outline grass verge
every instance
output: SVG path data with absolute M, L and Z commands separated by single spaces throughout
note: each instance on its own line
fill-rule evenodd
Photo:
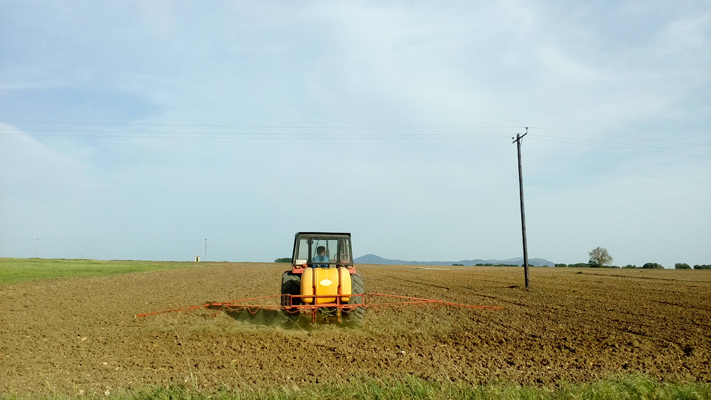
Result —
M 290 399 L 301 400 L 331 398 L 362 399 L 420 399 L 437 400 L 441 399 L 504 400 L 566 400 L 570 399 L 583 400 L 698 400 L 711 399 L 711 383 L 682 383 L 660 382 L 643 375 L 630 375 L 610 378 L 595 383 L 575 384 L 562 384 L 556 387 L 528 387 L 507 383 L 498 383 L 478 385 L 462 382 L 434 382 L 410 376 L 399 378 L 367 378 L 363 380 L 341 384 L 312 384 L 300 387 L 291 385 L 270 388 L 230 387 L 223 384 L 223 388 L 217 391 L 196 389 L 185 386 L 159 387 L 147 390 L 121 393 L 109 392 L 79 395 L 83 400 L 96 398 L 129 400 L 140 399 L 171 400 L 176 399 L 200 400 L 205 399 Z M 43 398 L 60 400 L 72 398 L 58 395 L 43 396 Z M 13 395 L 0 395 L 1 400 L 15 400 L 21 398 Z
M 212 393 L 191 392 L 180 388 L 157 389 L 147 392 L 128 394 L 120 399 L 173 399 L 177 398 L 204 399 L 302 399 L 344 398 L 357 399 L 430 399 L 515 400 L 552 399 L 618 400 L 622 399 L 631 400 L 679 400 L 683 399 L 694 400 L 711 399 L 711 385 L 706 383 L 675 383 L 659 382 L 649 377 L 638 375 L 611 378 L 591 384 L 565 384 L 555 388 L 524 387 L 514 384 L 500 383 L 477 386 L 462 382 L 435 382 L 409 376 L 400 379 L 390 378 L 381 379 L 369 378 L 358 382 L 334 385 L 326 384 L 301 387 L 287 386 L 278 388 L 229 390 Z
M 108 261 L 77 259 L 47 259 L 31 258 L 27 259 L 17 258 L 0 258 L 0 284 L 4 284 L 46 279 L 74 277 L 90 277 L 149 271 L 164 269 L 171 269 L 193 267 L 200 264 L 189 262 L 164 262 L 142 261 L 126 261 L 116 260 Z

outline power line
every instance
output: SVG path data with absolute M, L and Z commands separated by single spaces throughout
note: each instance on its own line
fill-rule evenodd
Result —
M 306 139 L 310 138 L 327 139 L 368 139 L 372 138 L 383 139 L 391 138 L 406 139 L 431 138 L 440 139 L 455 138 L 495 138 L 510 134 L 510 132 L 459 132 L 466 128 L 422 127 L 408 127 L 396 128 L 374 127 L 361 128 L 347 127 L 332 128 L 320 127 L 317 129 L 328 129 L 333 132 L 305 132 L 301 131 L 293 132 L 239 131 L 224 132 L 208 130 L 103 130 L 77 129 L 23 129 L 20 134 L 14 129 L 0 128 L 0 135 L 10 136 L 28 133 L 38 137 L 82 137 L 105 138 L 147 138 L 170 139 L 218 139 L 241 138 L 272 139 Z M 418 132 L 389 132 L 395 129 L 402 131 L 418 129 Z M 315 128 L 303 127 L 297 127 L 301 130 L 312 130 Z M 278 129 L 280 128 L 264 126 L 264 129 Z M 384 132 L 374 132 L 374 131 L 375 131 L 388 129 Z M 1 133 L 4 131 L 12 131 L 12 133 Z M 351 132 L 357 129 L 363 132 Z M 428 130 L 431 132 L 419 132 L 423 130 Z
M 151 123 L 128 123 L 94 122 L 43 121 L 4 121 L 9 124 L 70 125 L 93 126 L 124 126 L 131 127 L 148 126 L 152 127 L 203 128 L 209 128 L 222 129 L 226 128 L 237 129 L 300 129 L 323 130 L 442 130 L 468 130 L 485 129 L 490 130 L 499 129 L 503 130 L 522 129 L 526 127 L 514 126 L 392 126 L 343 126 L 289 125 L 246 125 L 224 124 L 173 124 Z M 537 130 L 616 138 L 629 140 L 671 143 L 687 145 L 707 146 L 711 147 L 711 144 L 682 142 L 673 140 L 620 135 L 605 134 L 590 132 L 539 127 L 528 127 Z M 82 132 L 85 130 L 52 130 L 32 128 L 23 130 L 29 132 Z M 205 133 L 201 131 L 197 132 L 153 131 L 145 131 L 149 133 Z M 487 132 L 481 134 L 512 134 L 509 132 Z M 537 137 L 550 137 L 561 138 L 556 136 L 537 135 Z M 248 134 L 243 132 L 236 133 L 228 132 L 224 134 Z M 219 132 L 209 132 L 215 134 L 223 134 Z M 121 133 L 126 131 L 115 131 Z M 113 133 L 114 131 L 104 131 Z
M 556 136 L 546 135 L 537 135 L 537 137 L 549 138 L 554 139 L 560 139 L 559 142 L 564 143 L 571 143 L 592 144 L 615 145 L 626 147 L 640 147 L 662 149 L 673 149 L 673 148 L 658 146 L 646 145 L 633 143 L 611 142 L 602 141 L 598 140 L 569 138 Z M 685 144 L 680 142 L 675 142 L 669 141 L 670 143 L 679 144 Z
M 474 134 L 466 133 L 434 133 L 420 134 L 408 133 L 396 134 L 392 133 L 386 134 L 365 133 L 361 134 L 296 133 L 234 132 L 227 133 L 213 132 L 157 132 L 139 135 L 128 132 L 120 135 L 114 134 L 107 135 L 106 132 L 88 133 L 61 134 L 57 133 L 45 134 L 32 134 L 33 137 L 77 137 L 101 139 L 117 138 L 122 139 L 239 139 L 358 139 L 474 139 L 501 138 L 511 133 L 478 133 Z M 27 136 L 21 133 L 0 133 L 0 136 Z
M 194 124 L 144 124 L 50 121 L 12 121 L 5 123 L 45 125 L 59 125 L 59 127 L 40 127 L 25 129 L 0 128 L 0 136 L 21 136 L 28 134 L 35 137 L 114 139 L 140 139 L 163 140 L 187 139 L 222 140 L 226 139 L 267 140 L 359 140 L 376 139 L 380 140 L 427 139 L 499 139 L 512 134 L 512 130 L 520 127 L 432 126 L 329 126 Z M 670 140 L 607 134 L 547 128 L 534 128 L 545 131 L 614 138 L 622 141 L 611 141 L 587 139 L 583 137 L 575 137 L 538 134 L 530 140 L 567 144 L 632 150 L 692 156 L 711 157 L 705 150 L 681 148 L 677 146 L 711 146 L 711 144 L 692 143 Z M 207 128 L 186 130 L 174 129 L 131 129 L 135 127 L 190 128 Z M 647 144 L 652 142 L 673 144 L 677 147 L 657 146 Z M 103 127 L 123 127 L 127 129 L 91 129 L 90 126 Z M 287 129 L 297 132 L 279 132 Z M 220 129 L 231 129 L 226 132 Z
M 536 137 L 528 138 L 530 140 L 555 143 L 559 143 L 590 147 L 590 146 L 624 150 L 633 150 L 651 152 L 694 156 L 707 157 L 711 157 L 711 153 L 704 150 L 690 149 L 672 148 L 656 146 L 652 146 L 640 144 L 607 142 L 578 139 L 559 138 L 548 136 L 550 139 L 543 139 Z
M 578 131 L 555 129 L 545 128 L 541 128 L 539 127 L 534 129 L 546 131 L 567 133 L 571 133 L 587 135 L 608 137 L 638 141 L 649 141 L 680 144 L 699 146 L 707 146 L 711 147 L 711 144 L 683 142 L 679 141 L 664 139 L 657 139 L 646 137 L 640 137 L 621 135 L 616 135 L 595 133 Z M 543 136 L 541 135 L 537 135 L 538 137 Z M 548 137 L 554 137 L 553 135 Z
M 316 135 L 289 135 L 285 134 L 277 135 L 272 134 L 270 135 L 263 135 L 221 136 L 185 136 L 131 135 L 103 135 L 99 136 L 93 135 L 31 135 L 34 137 L 76 138 L 81 137 L 85 138 L 106 139 L 206 139 L 229 140 L 273 140 L 277 139 L 282 140 L 297 140 L 312 139 L 327 140 L 331 139 L 336 140 L 381 139 L 399 139 L 397 140 L 424 139 L 500 139 L 503 135 L 491 136 L 451 135 L 402 135 L 398 136 L 390 135 L 340 135 L 336 136 Z M 26 136 L 19 134 L 0 134 L 0 136 Z
M 154 134 L 208 134 L 231 135 L 246 135 L 251 134 L 255 135 L 264 134 L 287 134 L 282 132 L 275 133 L 265 132 L 224 132 L 202 131 L 158 131 L 148 130 L 142 132 Z M 64 129 L 23 129 L 22 132 L 60 132 L 97 133 L 134 133 L 137 131 L 117 130 L 108 130 Z M 511 134 L 506 132 L 462 132 L 458 133 L 444 133 L 444 135 L 494 135 Z M 402 135 L 432 135 L 440 133 L 403 133 Z M 312 135 L 344 135 L 341 133 L 309 133 Z M 13 131 L 16 129 L 4 128 L 0 128 L 0 131 Z M 384 133 L 391 135 L 399 135 L 395 133 Z M 310 134 L 302 132 L 297 134 Z M 426 128 L 434 130 L 438 128 Z M 383 133 L 377 133 L 377 135 L 383 135 Z M 375 136 L 376 133 L 369 133 Z M 369 130 L 364 128 L 363 130 Z
M 94 125 L 117 126 L 153 126 L 176 127 L 197 127 L 220 128 L 232 128 L 287 129 L 326 129 L 349 130 L 355 129 L 370 130 L 446 130 L 479 129 L 521 129 L 524 127 L 518 127 L 514 126 L 508 127 L 493 127 L 489 126 L 485 127 L 477 126 L 311 126 L 289 125 L 245 125 L 213 124 L 169 124 L 147 123 L 113 123 L 109 122 L 105 123 L 93 122 L 68 122 L 36 121 L 32 122 L 28 121 L 4 121 L 4 123 L 11 124 L 40 124 L 44 125 L 48 124 L 63 125 Z

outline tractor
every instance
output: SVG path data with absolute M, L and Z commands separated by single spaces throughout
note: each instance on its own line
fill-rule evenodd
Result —
M 294 320 L 303 312 L 310 313 L 315 322 L 318 315 L 334 318 L 348 326 L 356 327 L 361 325 L 364 318 L 365 310 L 363 302 L 364 286 L 362 276 L 356 272 L 352 257 L 351 233 L 303 232 L 298 232 L 295 237 L 290 270 L 283 273 L 281 288 L 281 307 L 286 316 Z

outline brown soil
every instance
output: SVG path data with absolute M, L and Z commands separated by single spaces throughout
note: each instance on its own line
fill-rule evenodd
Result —
M 36 395 L 54 393 L 71 395 L 117 393 L 160 385 L 178 385 L 203 390 L 249 386 L 265 387 L 356 380 L 369 377 L 413 375 L 429 379 L 479 382 L 501 380 L 530 385 L 547 385 L 565 382 L 589 382 L 613 375 L 639 372 L 664 380 L 711 382 L 711 270 L 619 270 L 532 268 L 530 290 L 524 290 L 522 268 L 451 267 L 441 270 L 404 266 L 359 265 L 367 291 L 446 300 L 459 303 L 504 306 L 504 310 L 490 310 L 426 306 L 368 309 L 362 329 L 343 328 L 333 324 L 290 324 L 276 312 L 265 310 L 254 315 L 200 310 L 133 318 L 136 314 L 222 301 L 278 294 L 284 264 L 222 263 L 195 268 L 96 278 L 61 279 L 0 286 L 0 394 Z

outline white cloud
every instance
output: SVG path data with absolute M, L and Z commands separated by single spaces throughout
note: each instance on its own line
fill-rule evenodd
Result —
M 683 54 L 691 50 L 702 51 L 708 48 L 711 43 L 711 10 L 698 14 L 679 18 L 670 22 L 660 35 L 661 51 L 667 54 Z
M 553 47 L 545 46 L 541 46 L 536 53 L 536 60 L 539 65 L 546 69 L 551 81 L 555 80 L 557 85 L 570 85 L 578 82 L 591 83 L 598 82 L 602 77 L 599 71 L 592 67 L 581 62 L 574 60 L 569 56 L 564 54 L 559 50 Z
M 520 247 L 515 149 L 508 136 L 533 126 L 524 144 L 524 171 L 529 199 L 535 256 L 565 262 L 608 238 L 622 259 L 629 248 L 648 249 L 651 237 L 631 241 L 605 227 L 605 222 L 623 220 L 635 229 L 647 230 L 655 224 L 675 225 L 670 231 L 689 229 L 687 247 L 677 246 L 675 252 L 689 251 L 708 236 L 708 214 L 695 218 L 676 209 L 701 210 L 666 193 L 638 207 L 632 206 L 657 180 L 669 183 L 669 191 L 682 191 L 694 183 L 682 177 L 692 161 L 662 152 L 667 167 L 645 164 L 659 154 L 620 148 L 614 142 L 668 145 L 647 139 L 705 142 L 703 126 L 709 126 L 709 56 L 699 50 L 709 42 L 708 5 L 697 3 L 681 7 L 675 2 L 605 4 L 504 2 L 486 3 L 383 2 L 283 4 L 139 2 L 103 5 L 55 3 L 35 10 L 33 2 L 9 7 L 0 36 L 0 120 L 143 123 L 154 125 L 61 126 L 65 129 L 101 131 L 119 130 L 135 135 L 193 136 L 244 133 L 286 133 L 294 136 L 285 140 L 237 139 L 115 138 L 2 136 L 3 182 L 32 182 L 25 187 L 6 184 L 3 211 L 14 215 L 13 233 L 2 232 L 7 241 L 17 232 L 34 237 L 21 221 L 49 221 L 47 230 L 71 232 L 63 243 L 83 241 L 92 253 L 68 244 L 65 253 L 99 257 L 189 259 L 207 236 L 213 243 L 214 256 L 223 259 L 269 260 L 286 255 L 264 244 L 302 229 L 354 230 L 360 238 L 359 250 L 400 258 L 503 258 L 517 255 Z M 441 139 L 324 139 L 318 134 L 413 134 L 414 130 L 314 129 L 306 126 L 415 127 L 439 126 L 518 127 L 493 130 L 495 138 Z M 310 193 L 316 177 L 339 194 L 322 201 Z M 55 126 L 17 124 L 31 135 Z M 598 191 L 616 193 L 599 202 L 588 195 Z M 238 128 L 245 125 L 303 127 L 297 128 Z M 708 178 L 699 190 L 694 196 L 707 195 Z M 588 217 L 608 210 L 609 220 Z M 27 196 L 35 199 L 35 209 L 22 202 Z M 583 228 L 585 235 L 559 236 Z M 58 220 L 34 217 L 62 214 Z M 40 173 L 24 170 L 33 163 Z

